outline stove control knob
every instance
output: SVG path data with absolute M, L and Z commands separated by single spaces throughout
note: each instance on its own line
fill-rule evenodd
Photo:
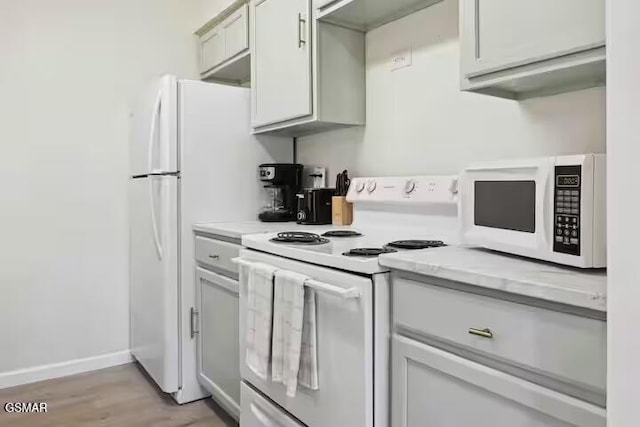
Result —
M 365 188 L 365 182 L 363 181 L 358 181 L 358 182 L 355 188 L 357 193 L 361 193 Z
M 376 184 L 375 180 L 372 180 L 368 182 L 367 186 L 367 190 L 369 193 L 373 193 L 374 192 L 376 188 Z
M 405 194 L 410 194 L 415 190 L 416 186 L 416 184 L 414 180 L 410 179 L 406 181 L 404 189 Z

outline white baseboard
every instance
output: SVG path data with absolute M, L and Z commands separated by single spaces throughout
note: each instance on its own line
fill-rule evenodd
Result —
M 132 355 L 128 349 L 123 351 L 116 352 L 103 355 L 46 365 L 0 373 L 0 389 L 71 375 L 110 367 L 129 363 L 133 361 Z

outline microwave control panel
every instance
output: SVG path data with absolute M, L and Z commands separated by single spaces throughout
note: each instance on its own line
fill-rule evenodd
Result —
M 555 166 L 555 173 L 554 217 L 555 221 L 554 234 L 554 252 L 580 256 L 580 236 L 581 214 L 580 210 L 581 200 L 581 166 L 576 165 L 574 166 Z

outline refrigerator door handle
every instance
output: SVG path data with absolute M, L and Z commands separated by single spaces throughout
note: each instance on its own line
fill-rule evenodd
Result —
M 148 149 L 148 171 L 153 172 L 152 165 L 153 167 L 154 143 L 154 138 L 159 119 L 162 102 L 162 91 L 160 90 L 157 96 L 152 114 L 149 138 Z
M 148 180 L 149 180 L 150 209 L 150 210 L 154 242 L 159 259 L 159 260 L 163 260 L 163 250 L 159 234 L 157 219 L 155 210 L 156 208 L 156 202 L 155 193 L 153 188 L 155 177 L 149 176 Z

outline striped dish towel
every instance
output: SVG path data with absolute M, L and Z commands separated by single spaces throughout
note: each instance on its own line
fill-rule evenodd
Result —
M 262 263 L 254 263 L 250 266 L 242 266 L 241 274 L 247 276 L 247 293 L 246 298 L 247 302 L 246 315 L 246 364 L 258 377 L 264 380 L 268 379 L 268 373 L 271 350 L 273 295 L 273 278 L 278 268 Z
M 275 272 L 273 328 L 272 357 L 272 382 L 285 384 L 288 397 L 295 397 L 298 383 L 314 390 L 318 388 L 315 301 L 315 293 L 310 289 L 305 290 L 304 284 L 308 277 L 297 273 L 282 270 Z
M 302 386 L 312 390 L 319 390 L 318 371 L 317 344 L 316 319 L 316 293 L 313 289 L 305 288 L 304 301 L 304 309 L 300 363 L 298 378 L 298 383 Z

